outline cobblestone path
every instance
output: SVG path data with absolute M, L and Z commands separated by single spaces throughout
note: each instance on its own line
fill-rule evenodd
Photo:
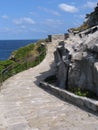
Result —
M 38 87 L 38 84 L 40 80 L 44 79 L 44 77 L 52 74 L 54 69 L 53 58 L 54 46 L 52 45 L 48 45 L 48 50 L 47 55 L 43 62 L 37 66 L 35 67 L 20 73 L 10 78 L 3 83 L 0 94 L 0 130 L 98 130 L 98 117 L 77 107 L 73 105 L 63 101 L 48 93 L 42 89 Z

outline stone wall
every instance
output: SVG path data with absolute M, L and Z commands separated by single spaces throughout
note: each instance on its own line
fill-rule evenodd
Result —
M 53 35 L 48 35 L 49 42 L 58 42 L 63 41 L 69 36 L 66 34 L 55 34 Z
M 54 86 L 44 82 L 40 82 L 40 86 L 47 91 L 51 92 L 51 93 L 60 98 L 66 101 L 66 100 L 71 102 L 81 107 L 85 107 L 93 111 L 98 112 L 98 101 L 94 100 L 84 97 L 78 96 L 72 93 L 67 91 Z

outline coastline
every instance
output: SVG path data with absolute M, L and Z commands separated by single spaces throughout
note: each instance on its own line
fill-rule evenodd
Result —
M 32 40 L 34 39 L 30 40 L 32 39 L 28 39 L 26 40 L 0 40 L 0 61 L 2 61 L 3 59 L 3 61 L 8 59 L 12 53 L 14 51 L 29 44 L 37 42 L 39 40 L 36 39 Z

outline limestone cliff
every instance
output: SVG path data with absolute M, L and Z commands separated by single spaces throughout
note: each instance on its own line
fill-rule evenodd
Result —
M 76 28 L 72 28 L 68 29 L 69 34 L 71 32 L 75 33 L 83 31 L 90 28 L 94 26 L 97 26 L 98 24 L 98 3 L 97 5 L 94 9 L 94 11 L 88 14 L 86 14 L 85 20 L 82 25 Z
M 54 54 L 55 56 L 55 60 L 57 67 L 56 75 L 57 77 L 57 83 L 60 88 L 69 89 L 79 88 L 82 89 L 90 90 L 97 94 L 98 97 L 98 3 L 97 5 L 94 9 L 94 11 L 89 14 L 86 15 L 86 20 L 80 27 L 76 28 L 72 28 L 68 30 L 69 34 L 69 38 L 66 41 L 60 42 Z
M 94 11 L 89 14 L 86 15 L 88 27 L 92 27 L 93 26 L 98 25 L 98 3 L 97 5 L 94 10 Z
M 65 41 L 59 43 L 55 52 L 54 51 L 56 65 L 57 67 L 56 75 L 57 77 L 57 83 L 60 88 L 68 89 L 77 88 L 85 89 L 90 90 L 94 92 L 98 95 L 98 26 L 94 26 L 96 27 L 91 28 L 80 33 L 75 34 L 71 33 L 69 34 L 69 38 Z

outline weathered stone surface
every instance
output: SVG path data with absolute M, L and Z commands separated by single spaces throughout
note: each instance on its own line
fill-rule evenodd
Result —
M 65 38 L 66 38 L 64 34 L 56 34 L 52 35 L 49 35 L 48 38 L 50 42 L 59 42 L 63 40 L 65 40 Z
M 57 65 L 57 75 L 56 73 L 58 80 L 59 81 L 57 81 L 60 87 L 63 88 L 67 88 L 67 83 L 66 85 L 67 79 L 68 75 L 67 77 L 68 72 L 67 74 L 68 70 L 68 66 L 69 62 L 68 60 L 69 56 L 68 52 L 69 53 L 67 49 L 64 49 L 64 45 L 60 43 L 58 47 L 57 46 L 57 50 L 58 51 L 54 52 L 55 57 L 55 61 Z
M 89 27 L 91 27 L 97 25 L 98 25 L 98 2 L 97 5 L 94 9 L 94 11 L 90 13 L 87 17 L 87 23 Z
M 98 95 L 98 31 L 96 31 L 96 32 L 88 34 L 88 36 L 80 37 L 78 37 L 78 33 L 76 36 L 70 36 L 65 42 L 65 47 L 63 44 L 59 44 L 54 54 L 55 54 L 55 60 L 57 65 L 57 69 L 56 73 L 58 81 L 58 85 L 60 88 L 64 88 L 69 89 L 77 87 L 84 89 L 87 89 L 92 91 Z M 81 33 L 83 33 L 82 31 Z M 85 34 L 85 31 L 84 32 Z
M 81 97 L 74 94 L 65 90 L 55 87 L 52 85 L 42 82 L 40 84 L 42 88 L 46 89 L 52 93 L 56 96 L 62 98 L 64 100 L 66 100 L 78 105 L 78 106 L 82 107 L 80 106 L 85 107 L 95 112 L 95 111 L 98 112 L 98 101 L 84 97 Z

